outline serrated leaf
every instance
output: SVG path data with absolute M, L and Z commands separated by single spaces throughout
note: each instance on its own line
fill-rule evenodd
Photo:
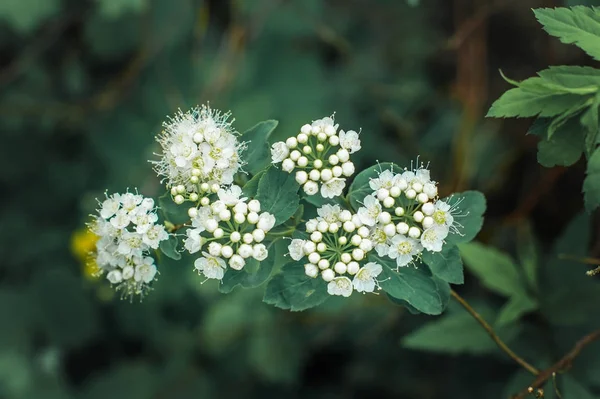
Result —
M 600 60 L 600 14 L 597 8 L 586 7 L 582 6 L 576 6 L 571 8 L 543 8 L 534 10 L 535 16 L 549 34 L 559 38 L 561 42 L 568 44 L 575 44 L 596 60 Z
M 243 157 L 247 164 L 246 163 L 245 169 L 251 173 L 255 174 L 267 167 L 270 164 L 271 160 L 269 145 L 268 141 L 270 136 L 277 126 L 279 121 L 273 120 L 266 120 L 257 124 L 243 133 L 240 140 L 247 142 L 247 149 L 243 152 Z
M 499 294 L 510 297 L 514 295 L 527 294 L 523 286 L 522 286 L 517 266 L 511 258 L 506 254 L 492 247 L 486 246 L 477 242 L 472 242 L 459 245 L 460 253 L 468 270 L 474 274 L 480 279 L 481 283 L 489 289 Z
M 389 162 L 387 163 L 380 163 L 364 169 L 354 179 L 349 189 L 347 198 L 351 206 L 356 210 L 362 206 L 362 202 L 365 197 L 373 193 L 373 189 L 369 185 L 369 181 L 374 178 L 377 178 L 382 171 L 391 169 L 394 173 L 402 173 L 404 170 L 397 165 Z
M 584 148 L 585 130 L 579 122 L 578 118 L 572 118 L 567 121 L 555 131 L 551 138 L 542 137 L 538 145 L 537 159 L 540 164 L 546 167 L 563 166 L 569 166 L 577 162 L 580 158 Z
M 534 91 L 518 87 L 509 90 L 493 103 L 486 116 L 499 118 L 504 117 L 532 117 L 536 116 L 545 117 L 552 117 L 561 114 L 570 109 L 575 105 L 584 103 L 587 99 L 586 97 L 574 94 L 566 94 L 549 89 Z
M 586 66 L 550 66 L 549 68 L 538 72 L 538 75 L 545 81 L 553 83 L 568 90 L 587 89 L 592 93 L 597 91 L 600 86 L 600 70 L 598 69 Z
M 268 212 L 274 215 L 276 219 L 276 225 L 282 224 L 292 216 L 298 208 L 300 199 L 297 193 L 299 187 L 293 175 L 284 172 L 274 167 L 269 167 L 259 182 L 256 198 L 261 202 L 261 211 Z
M 271 304 L 279 308 L 294 311 L 300 311 L 308 309 L 323 303 L 329 296 L 325 282 L 321 277 L 313 278 L 309 277 L 305 274 L 304 267 L 304 262 L 292 262 L 283 266 L 280 272 L 275 275 L 269 282 L 266 288 L 263 300 L 266 303 Z
M 475 191 L 465 191 L 467 192 L 453 194 L 449 197 L 444 199 L 448 204 L 457 206 L 458 211 L 454 219 L 463 226 L 459 228 L 458 234 L 452 230 L 446 239 L 447 245 L 455 245 L 461 243 L 465 243 L 473 240 L 479 232 L 483 224 L 485 209 L 486 211 L 486 201 L 485 197 L 481 192 Z
M 260 262 L 254 259 L 250 258 L 246 260 L 247 264 L 242 270 L 236 270 L 228 268 L 219 286 L 219 291 L 223 293 L 230 293 L 238 285 L 244 288 L 252 288 L 257 287 L 266 282 L 271 275 L 276 257 L 276 247 L 270 244 L 268 248 L 269 252 L 268 257 L 264 260 Z M 250 265 L 251 262 L 255 265 Z
M 395 261 L 388 258 L 380 258 L 371 252 L 368 257 L 372 261 L 382 265 L 383 270 L 379 277 L 380 284 L 381 288 L 391 296 L 397 299 L 404 300 L 420 312 L 431 315 L 437 315 L 442 313 L 448 302 L 450 289 L 448 284 L 444 281 L 436 278 L 430 274 L 426 267 L 422 265 L 401 267 L 397 272 Z
M 177 251 L 178 239 L 175 235 L 171 235 L 168 240 L 161 241 L 159 245 L 159 249 L 168 257 L 175 260 L 180 260 L 182 256 L 180 252 Z
M 463 265 L 458 248 L 454 245 L 444 245 L 444 246 L 441 252 L 424 251 L 422 257 L 423 262 L 427 264 L 432 273 L 443 280 L 455 284 L 461 284 L 464 282 Z
M 599 107 L 600 109 L 600 94 L 597 94 L 588 110 L 582 113 L 580 121 L 587 132 L 585 139 L 586 156 L 590 157 L 598 145 L 598 132 L 600 128 Z
M 600 150 L 596 149 L 588 161 L 586 176 L 583 184 L 584 200 L 586 209 L 590 212 L 600 205 Z
M 526 294 L 513 296 L 501 309 L 496 322 L 497 325 L 506 325 L 514 322 L 520 318 L 523 315 L 538 309 L 538 302 L 530 296 Z

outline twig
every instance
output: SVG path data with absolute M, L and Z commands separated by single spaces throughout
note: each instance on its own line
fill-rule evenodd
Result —
M 514 399 L 523 399 L 530 392 L 540 387 L 550 378 L 554 375 L 569 368 L 574 360 L 581 352 L 585 347 L 600 338 L 600 329 L 585 336 L 578 341 L 576 343 L 572 350 L 565 355 L 565 356 L 552 366 L 547 369 L 540 372 L 534 381 L 526 388 L 518 394 L 512 397 Z
M 540 374 L 540 371 L 515 353 L 509 348 L 495 332 L 491 326 L 470 306 L 466 300 L 453 290 L 451 290 L 452 297 L 456 299 L 476 320 L 483 327 L 500 349 L 504 352 L 516 362 L 532 374 L 536 376 Z

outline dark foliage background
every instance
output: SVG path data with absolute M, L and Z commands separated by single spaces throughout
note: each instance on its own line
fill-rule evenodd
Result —
M 505 252 L 538 274 L 531 288 L 543 301 L 541 308 L 498 330 L 517 351 L 541 369 L 559 358 L 584 334 L 599 326 L 600 286 L 584 274 L 587 266 L 558 256 L 600 256 L 600 242 L 589 215 L 581 215 L 583 167 L 543 169 L 536 161 L 537 138 L 526 135 L 530 120 L 484 120 L 487 108 L 509 85 L 500 78 L 499 67 L 511 78 L 524 79 L 550 64 L 592 64 L 584 53 L 544 34 L 530 8 L 565 5 L 559 0 L 88 0 L 1 0 L 0 5 L 0 264 L 0 398 L 237 398 L 241 397 L 338 398 L 506 398 L 531 382 L 453 302 L 442 318 L 415 316 L 377 295 L 330 302 L 316 310 L 292 314 L 261 303 L 262 288 L 221 295 L 211 283 L 202 285 L 191 264 L 164 262 L 155 291 L 142 303 L 121 302 L 104 284 L 89 277 L 77 253 L 85 252 L 85 236 L 77 235 L 104 190 L 119 191 L 136 186 L 146 195 L 158 197 L 163 190 L 147 161 L 157 149 L 154 140 L 166 115 L 210 100 L 212 107 L 233 111 L 240 132 L 263 119 L 279 119 L 278 138 L 285 138 L 305 122 L 334 113 L 344 127 L 362 128 L 363 150 L 359 153 L 357 170 L 381 160 L 405 164 L 418 155 L 430 165 L 443 194 L 468 189 L 482 190 L 488 198 L 488 213 L 480 240 Z M 588 347 L 567 375 L 556 378 L 564 399 L 600 398 L 600 344 Z M 489 290 L 468 271 L 465 286 L 458 289 L 492 323 L 506 300 Z M 400 343 L 404 336 L 427 324 L 429 337 Z M 555 397 L 554 388 L 546 386 L 546 397 Z M 571 0 L 566 5 L 598 3 Z

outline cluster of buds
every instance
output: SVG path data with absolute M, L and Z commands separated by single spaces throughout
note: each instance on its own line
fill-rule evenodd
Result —
M 216 110 L 212 110 L 209 106 L 203 105 L 185 113 L 179 112 L 163 124 L 164 129 L 157 139 L 162 148 L 161 159 L 153 162 L 157 174 L 162 177 L 170 191 L 174 201 L 179 205 L 187 200 L 195 202 L 206 193 L 216 193 L 221 186 L 231 184 L 235 175 L 241 167 L 240 153 L 246 144 L 238 142 L 238 134 L 232 127 L 233 121 L 229 121 L 230 113 L 223 114 Z
M 261 261 L 268 257 L 268 249 L 263 243 L 267 234 L 274 226 L 276 221 L 274 216 L 267 212 L 261 212 L 261 203 L 255 199 L 249 201 L 245 198 L 241 198 L 242 191 L 240 187 L 234 185 L 227 189 L 221 189 L 217 191 L 218 200 L 204 205 L 199 208 L 190 208 L 188 212 L 192 221 L 192 227 L 186 231 L 185 248 L 192 254 L 202 250 L 202 256 L 195 261 L 195 268 L 208 279 L 222 279 L 228 266 L 235 270 L 242 270 L 246 264 L 247 259 L 251 258 Z M 203 250 L 206 245 L 207 249 Z
M 362 223 L 358 215 L 352 215 L 350 211 L 341 209 L 338 205 L 325 205 L 318 209 L 318 217 L 306 222 L 306 232 L 311 235 L 307 240 L 293 239 L 288 247 L 291 258 L 298 261 L 306 257 L 308 262 L 304 266 L 306 275 L 313 278 L 321 277 L 324 281 L 328 282 L 328 294 L 335 295 L 350 296 L 354 289 L 359 292 L 373 292 L 378 285 L 376 278 L 382 271 L 381 265 L 366 261 L 366 254 L 373 249 L 373 242 L 369 239 L 370 229 Z
M 370 227 L 372 232 L 371 238 L 374 242 L 375 248 L 379 256 L 388 256 L 396 261 L 398 267 L 408 265 L 420 256 L 424 249 L 433 252 L 441 251 L 445 239 L 451 231 L 460 234 L 458 229 L 460 225 L 454 219 L 457 213 L 457 203 L 452 206 L 446 202 L 438 199 L 436 183 L 430 179 L 430 172 L 423 165 L 413 170 L 406 170 L 402 173 L 395 173 L 391 170 L 382 171 L 377 178 L 370 180 L 370 187 L 375 191 L 365 198 L 362 206 L 357 213 L 362 223 Z
M 272 145 L 271 154 L 273 163 L 281 163 L 281 168 L 286 172 L 291 173 L 296 170 L 295 178 L 307 195 L 314 195 L 319 191 L 324 198 L 331 198 L 341 195 L 346 183 L 346 178 L 353 175 L 355 171 L 354 165 L 350 160 L 350 155 L 361 149 L 361 145 L 358 132 L 338 130 L 338 124 L 334 124 L 333 117 L 326 117 L 300 127 L 300 133 L 296 136 L 290 137 L 284 142 L 277 142 Z
M 156 224 L 158 217 L 155 211 L 153 199 L 130 193 L 108 195 L 102 203 L 97 215 L 92 215 L 93 220 L 89 225 L 90 231 L 97 236 L 96 250 L 92 257 L 101 274 L 105 274 L 108 281 L 115 286 L 126 297 L 145 294 L 158 272 L 153 258 L 149 255 L 151 249 L 157 249 L 161 241 L 166 240 L 170 237 L 163 226 Z

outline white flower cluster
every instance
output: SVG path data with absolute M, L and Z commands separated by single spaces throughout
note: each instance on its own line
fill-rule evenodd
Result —
M 362 207 L 358 209 L 358 216 L 363 224 L 370 227 L 372 240 L 379 256 L 387 256 L 395 260 L 398 267 L 405 266 L 416 260 L 424 249 L 433 252 L 441 251 L 445 239 L 451 230 L 459 234 L 460 225 L 455 219 L 458 204 L 451 206 L 447 203 L 437 198 L 437 183 L 431 180 L 429 170 L 422 165 L 414 170 L 406 170 L 402 173 L 395 173 L 391 170 L 383 170 L 376 179 L 371 179 L 369 185 L 375 192 L 365 198 Z
M 192 254 L 201 251 L 203 256 L 194 261 L 196 269 L 208 279 L 222 279 L 228 266 L 235 270 L 243 269 L 249 257 L 261 261 L 268 257 L 267 247 L 262 243 L 268 233 L 274 226 L 276 221 L 274 216 L 267 212 L 261 212 L 261 203 L 255 199 L 249 201 L 245 198 L 241 198 L 242 191 L 239 186 L 233 185 L 227 189 L 219 189 L 217 193 L 218 200 L 198 208 L 190 208 L 189 213 L 192 220 L 192 227 L 186 231 L 187 238 L 183 241 L 185 248 Z M 207 250 L 201 250 L 207 244 Z
M 358 132 L 338 130 L 338 124 L 334 124 L 334 117 L 326 117 L 315 121 L 311 124 L 305 124 L 297 136 L 288 138 L 285 142 L 277 142 L 272 145 L 271 154 L 273 163 L 281 163 L 282 170 L 291 173 L 296 169 L 298 169 L 295 175 L 296 181 L 300 184 L 307 195 L 315 195 L 319 190 L 319 183 L 321 196 L 325 198 L 332 198 L 341 195 L 346 183 L 346 177 L 352 176 L 355 171 L 355 166 L 350 160 L 350 155 L 360 150 L 361 144 Z
M 237 133 L 232 126 L 233 121 L 229 121 L 230 113 L 223 114 L 216 110 L 212 110 L 209 106 L 203 105 L 185 113 L 179 112 L 167 122 L 163 123 L 164 131 L 156 138 L 162 148 L 161 160 L 153 162 L 158 175 L 164 178 L 174 200 L 178 205 L 187 200 L 194 202 L 204 193 L 215 193 L 223 185 L 232 184 L 235 173 L 241 168 L 240 152 L 244 149 L 244 143 L 238 142 Z
M 318 217 L 307 221 L 306 230 L 310 235 L 309 240 L 293 239 L 288 248 L 291 258 L 298 261 L 305 257 L 309 260 L 304 266 L 306 275 L 315 278 L 320 275 L 328 284 L 327 290 L 330 295 L 350 296 L 354 290 L 361 292 L 373 292 L 379 285 L 376 278 L 382 271 L 382 266 L 373 262 L 366 262 L 366 254 L 373 249 L 373 243 L 370 239 L 370 229 L 363 224 L 357 215 L 352 215 L 350 211 L 341 209 L 338 205 L 325 205 L 318 209 Z
M 101 272 L 106 274 L 106 279 L 126 296 L 143 295 L 149 289 L 149 285 L 155 278 L 157 270 L 154 260 L 149 254 L 151 249 L 157 249 L 161 241 L 169 239 L 169 235 L 162 225 L 156 224 L 158 217 L 154 208 L 154 200 L 137 194 L 127 193 L 108 196 L 102 203 L 98 215 L 93 215 L 93 220 L 89 225 L 90 230 L 99 237 L 96 246 L 95 261 Z

